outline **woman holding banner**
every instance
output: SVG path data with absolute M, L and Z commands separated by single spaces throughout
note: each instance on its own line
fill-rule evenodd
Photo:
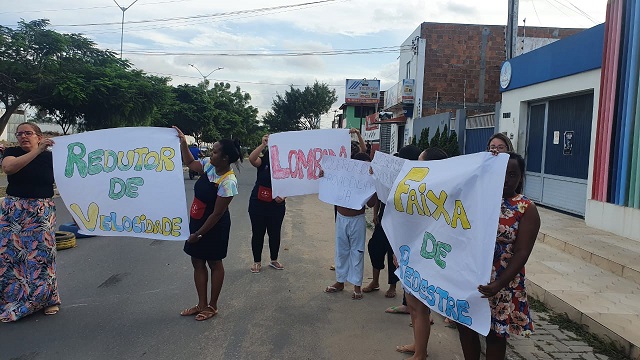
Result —
M 224 269 L 222 260 L 226 257 L 231 223 L 228 207 L 234 196 L 238 194 L 237 187 L 237 180 L 230 165 L 241 161 L 241 150 L 238 143 L 228 139 L 220 140 L 214 144 L 210 156 L 196 161 L 189 149 L 184 135 L 178 128 L 174 126 L 178 134 L 183 162 L 191 170 L 198 172 L 200 176 L 194 187 L 194 199 L 191 207 L 189 228 L 191 234 L 185 243 L 184 250 L 190 256 L 194 271 L 194 280 L 198 297 L 198 304 L 181 312 L 182 317 L 196 315 L 195 319 L 199 321 L 210 319 L 218 313 L 217 301 L 220 294 L 224 279 Z M 207 298 L 207 292 L 209 272 L 207 266 L 211 269 L 211 299 Z
M 281 229 L 285 213 L 285 199 L 280 197 L 272 198 L 271 186 L 270 163 L 268 148 L 268 133 L 262 137 L 262 142 L 257 148 L 253 150 L 249 156 L 249 160 L 252 165 L 257 168 L 257 176 L 255 184 L 251 194 L 248 209 L 252 227 L 252 236 L 251 243 L 254 262 L 251 268 L 251 273 L 259 273 L 261 270 L 261 258 L 264 241 L 265 231 L 269 237 L 270 261 L 269 266 L 277 270 L 284 270 L 284 266 L 278 261 L 281 237 Z
M 511 335 L 521 335 L 528 336 L 534 330 L 530 315 L 525 286 L 525 265 L 532 251 L 540 226 L 540 217 L 533 202 L 521 194 L 523 186 L 525 167 L 524 159 L 518 154 L 510 153 L 504 184 L 501 211 L 495 246 L 491 282 L 477 286 L 483 297 L 488 298 L 491 309 L 491 327 L 486 339 L 486 359 L 505 359 L 507 338 Z M 458 324 L 459 336 L 465 359 L 479 359 L 481 347 L 479 335 L 465 326 Z
M 44 138 L 40 128 L 32 123 L 25 122 L 19 125 L 15 134 L 20 146 L 5 149 L 2 169 L 7 174 L 8 186 L 6 190 L 7 195 L 2 202 L 2 212 L 0 218 L 0 310 L 0 322 L 11 322 L 43 309 L 46 315 L 55 315 L 59 310 L 60 301 L 56 275 L 55 205 L 52 198 L 54 194 L 54 181 L 52 153 L 46 149 L 54 144 L 51 139 Z

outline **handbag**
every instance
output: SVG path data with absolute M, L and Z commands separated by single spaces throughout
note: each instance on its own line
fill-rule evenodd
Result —
M 190 217 L 194 219 L 198 220 L 202 218 L 205 212 L 206 207 L 206 203 L 205 203 L 197 198 L 194 197 L 190 211 Z
M 272 190 L 271 188 L 260 185 L 258 187 L 258 199 L 261 201 L 268 202 L 272 202 L 273 198 L 272 197 Z

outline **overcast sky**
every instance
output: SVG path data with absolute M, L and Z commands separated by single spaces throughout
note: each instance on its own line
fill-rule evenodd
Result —
M 398 81 L 397 47 L 423 22 L 442 22 L 505 25 L 507 20 L 507 0 L 323 0 L 247 0 L 229 1 L 207 0 L 138 0 L 125 13 L 123 55 L 137 67 L 149 73 L 171 77 L 174 85 L 186 83 L 197 84 L 203 78 L 190 64 L 194 64 L 205 76 L 218 67 L 225 68 L 211 73 L 208 80 L 228 82 L 252 94 L 252 103 L 262 114 L 269 109 L 273 96 L 288 89 L 288 84 L 303 86 L 318 81 L 326 83 L 337 90 L 338 100 L 331 110 L 337 109 L 344 100 L 345 78 L 377 78 L 381 80 L 381 90 L 386 90 Z M 0 9 L 0 24 L 14 27 L 19 20 L 49 19 L 53 30 L 85 34 L 101 47 L 120 52 L 120 39 L 122 11 L 112 0 L 22 0 Z M 592 27 L 605 21 L 606 0 L 520 0 L 519 26 L 526 17 L 526 26 L 563 27 Z M 272 56 L 280 53 L 329 52 L 390 47 L 387 52 L 366 50 L 364 54 L 294 56 Z M 129 7 L 135 0 L 117 0 L 122 7 Z M 323 127 L 330 126 L 331 113 L 322 120 Z

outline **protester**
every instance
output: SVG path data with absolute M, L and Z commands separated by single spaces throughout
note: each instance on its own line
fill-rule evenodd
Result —
M 396 346 L 396 351 L 404 353 L 414 353 L 410 359 L 426 359 L 427 355 L 427 349 L 432 321 L 430 317 L 431 311 L 424 303 L 409 292 L 405 291 L 406 301 L 410 313 L 413 326 L 414 344 Z M 441 160 L 449 157 L 444 150 L 435 147 L 431 147 L 423 151 L 420 155 L 425 161 L 434 160 Z
M 385 204 L 384 199 L 376 202 L 373 213 L 374 230 L 371 238 L 368 244 L 368 250 L 373 269 L 372 274 L 372 281 L 365 287 L 361 290 L 366 293 L 374 291 L 378 291 L 380 287 L 379 282 L 380 272 L 385 268 L 384 261 L 386 256 L 388 267 L 388 281 L 389 287 L 385 294 L 386 298 L 394 298 L 396 295 L 396 283 L 400 280 L 394 273 L 396 269 L 393 265 L 393 250 L 383 229 L 381 223 L 384 212 Z M 420 150 L 414 145 L 407 145 L 400 149 L 397 155 L 401 158 L 409 160 L 417 160 Z
M 0 218 L 0 282 L 0 322 L 11 322 L 43 309 L 46 315 L 55 315 L 59 310 L 60 301 L 56 273 L 55 205 L 53 199 L 54 191 L 53 186 L 54 182 L 52 153 L 46 149 L 53 145 L 53 141 L 43 137 L 42 130 L 35 124 L 27 122 L 18 125 L 15 135 L 20 146 L 6 148 L 1 168 L 7 175 L 8 185 L 6 189 L 7 194 L 2 203 L 2 212 Z
M 354 159 L 354 156 L 358 153 L 366 153 L 367 149 L 367 148 L 359 130 L 355 128 L 351 128 L 349 132 L 351 134 L 356 134 L 356 136 L 358 140 L 356 141 L 352 141 L 351 144 L 351 158 Z
M 503 191 L 503 197 L 494 253 L 491 281 L 487 285 L 482 284 L 478 286 L 478 290 L 484 297 L 489 299 L 491 310 L 491 327 L 486 339 L 486 360 L 504 359 L 508 335 L 521 335 L 528 336 L 534 330 L 530 315 L 525 286 L 525 264 L 532 251 L 540 226 L 540 218 L 534 203 L 529 199 L 521 194 L 523 186 L 525 167 L 524 159 L 516 153 L 510 153 L 506 173 Z M 466 360 L 479 359 L 481 348 L 479 336 L 476 332 L 458 323 L 459 336 L 463 352 Z
M 340 206 L 336 206 L 337 210 L 336 216 L 335 233 L 336 242 L 335 259 L 336 282 L 332 285 L 326 287 L 324 291 L 327 293 L 335 293 L 344 290 L 346 280 L 355 286 L 351 299 L 360 300 L 364 297 L 361 288 L 363 278 L 364 266 L 364 255 L 366 236 L 366 230 L 365 207 L 361 209 L 356 210 Z M 355 155 L 354 159 L 369 162 L 370 158 L 363 152 Z M 369 200 L 366 205 L 372 207 L 378 199 L 374 194 Z M 324 174 L 321 169 L 320 176 L 321 178 Z
M 194 280 L 198 297 L 198 304 L 181 312 L 182 316 L 196 315 L 195 319 L 199 321 L 210 319 L 218 313 L 218 300 L 224 280 L 224 268 L 222 260 L 226 257 L 231 223 L 228 207 L 234 196 L 238 194 L 236 177 L 230 165 L 242 160 L 240 147 L 238 143 L 228 139 L 220 140 L 213 145 L 210 157 L 196 161 L 188 148 L 184 134 L 174 126 L 178 134 L 183 162 L 190 170 L 196 171 L 201 175 L 194 185 L 194 198 L 190 212 L 190 235 L 184 246 L 184 251 L 191 256 L 191 260 L 194 270 Z M 211 296 L 208 300 L 207 292 L 209 272 L 206 265 L 211 269 Z
M 255 184 L 251 194 L 248 208 L 252 229 L 252 235 L 251 244 L 254 262 L 251 268 L 251 273 L 259 273 L 262 267 L 261 259 L 265 233 L 267 231 L 269 238 L 270 261 L 269 266 L 278 270 L 284 270 L 284 266 L 278 261 L 278 257 L 281 240 L 281 229 L 285 213 L 285 199 L 281 197 L 272 198 L 270 170 L 270 162 L 268 148 L 268 140 L 269 134 L 263 136 L 261 144 L 253 150 L 249 156 L 249 160 L 252 165 L 257 168 L 257 175 Z
M 514 148 L 511 141 L 505 134 L 501 133 L 496 133 L 490 137 L 487 143 L 487 151 L 496 151 L 500 153 L 514 152 Z

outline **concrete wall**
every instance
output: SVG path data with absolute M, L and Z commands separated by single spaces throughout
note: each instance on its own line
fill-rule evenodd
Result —
M 444 125 L 450 126 L 451 113 L 440 113 L 442 114 L 431 115 L 431 116 L 419 118 L 414 120 L 413 132 L 414 133 L 410 135 L 416 137 L 416 142 L 420 140 L 420 135 L 423 129 L 429 128 L 429 135 L 431 139 L 435 134 L 437 129 L 440 128 L 441 133 L 444 129 Z

